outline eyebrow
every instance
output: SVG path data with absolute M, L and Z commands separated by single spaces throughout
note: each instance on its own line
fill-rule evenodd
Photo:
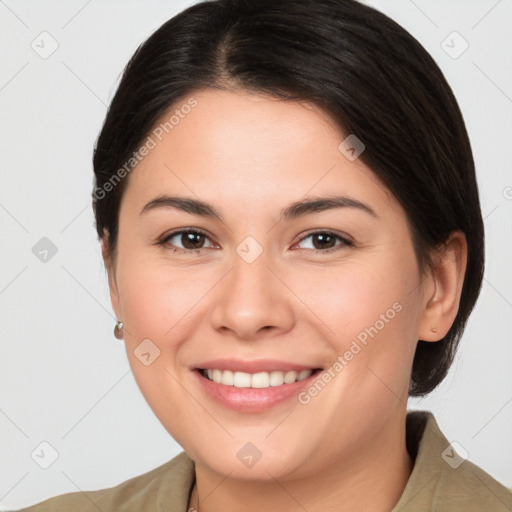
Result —
M 284 220 L 291 220 L 313 213 L 321 212 L 333 209 L 344 208 L 352 208 L 357 209 L 377 218 L 379 217 L 370 206 L 356 199 L 346 196 L 329 196 L 325 197 L 315 197 L 297 201 L 284 208 L 281 213 Z M 192 198 L 174 196 L 162 195 L 153 199 L 144 205 L 139 215 L 160 208 L 172 208 L 188 213 L 218 220 L 224 222 L 220 213 L 216 210 L 214 206 L 206 202 Z

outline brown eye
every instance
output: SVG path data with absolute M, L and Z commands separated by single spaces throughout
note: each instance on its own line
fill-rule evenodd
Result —
M 196 251 L 205 248 L 204 244 L 206 240 L 209 240 L 205 233 L 197 230 L 187 229 L 189 230 L 181 230 L 170 234 L 164 237 L 159 243 L 162 245 L 169 245 L 174 246 L 174 250 L 179 252 Z
M 186 249 L 197 249 L 201 248 L 202 244 L 203 244 L 206 237 L 203 234 L 194 232 L 187 232 L 181 234 L 181 238 L 180 240 Z
M 313 244 L 316 249 L 326 249 L 334 247 L 336 243 L 335 237 L 329 234 L 320 233 L 312 235 Z
M 310 233 L 299 241 L 299 244 L 308 239 L 312 239 L 312 247 L 308 247 L 317 252 L 329 252 L 348 247 L 353 246 L 352 242 L 341 236 L 328 231 L 316 231 L 318 232 Z M 338 239 L 342 243 L 337 243 Z

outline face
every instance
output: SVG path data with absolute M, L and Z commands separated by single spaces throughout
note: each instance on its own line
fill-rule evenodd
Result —
M 120 208 L 117 258 L 110 268 L 111 301 L 117 316 L 124 324 L 124 340 L 131 368 L 143 395 L 162 424 L 197 464 L 221 474 L 245 479 L 294 478 L 317 472 L 340 460 L 357 463 L 360 454 L 377 446 L 404 415 L 416 342 L 427 298 L 418 267 L 405 214 L 398 202 L 360 159 L 349 159 L 338 147 L 346 137 L 325 113 L 309 103 L 287 102 L 243 92 L 204 90 L 191 95 L 197 104 L 170 129 L 153 131 L 147 154 L 130 174 Z M 173 201 L 163 196 L 209 203 L 209 209 Z M 290 205 L 319 200 L 310 207 Z M 199 369 L 209 369 L 213 381 Z M 187 96 L 172 111 L 188 102 Z

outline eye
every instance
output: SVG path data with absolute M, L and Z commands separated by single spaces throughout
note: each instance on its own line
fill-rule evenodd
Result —
M 183 229 L 166 235 L 158 241 L 158 244 L 164 246 L 170 245 L 173 251 L 173 252 L 184 253 L 188 253 L 192 251 L 196 252 L 204 248 L 203 245 L 206 240 L 210 240 L 204 231 L 197 229 Z M 176 247 L 177 242 L 182 244 L 184 248 Z
M 339 235 L 333 232 L 327 231 L 317 231 L 308 234 L 300 239 L 299 243 L 311 238 L 313 240 L 312 247 L 308 247 L 316 253 L 330 253 L 344 248 L 345 247 L 353 247 L 354 243 L 346 238 Z M 342 241 L 336 245 L 336 240 Z
M 170 246 L 173 252 L 182 253 L 198 252 L 203 249 L 208 248 L 203 246 L 206 240 L 210 240 L 206 233 L 199 229 L 195 228 L 193 229 L 189 228 L 179 230 L 166 235 L 157 242 L 160 246 Z M 300 239 L 296 246 L 308 239 L 312 239 L 312 247 L 306 248 L 312 250 L 316 253 L 329 253 L 348 247 L 353 247 L 354 243 L 347 238 L 330 231 L 317 231 L 308 234 Z M 183 247 L 176 247 L 176 243 L 181 243 Z M 213 244 L 208 247 L 215 247 Z M 337 245 L 336 241 L 341 241 Z

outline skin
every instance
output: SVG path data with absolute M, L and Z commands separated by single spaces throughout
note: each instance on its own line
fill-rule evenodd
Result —
M 124 339 L 131 368 L 143 395 L 162 424 L 196 463 L 196 481 L 189 504 L 202 512 L 279 510 L 338 511 L 389 511 L 398 502 L 414 465 L 405 447 L 405 416 L 413 357 L 418 339 L 434 342 L 446 335 L 457 312 L 466 264 L 466 243 L 463 233 L 453 232 L 443 251 L 432 252 L 436 272 L 425 276 L 420 274 L 404 209 L 360 158 L 350 162 L 337 148 L 346 136 L 324 111 L 309 103 L 289 102 L 247 92 L 206 89 L 184 98 L 182 104 L 192 95 L 199 103 L 132 171 L 121 203 L 117 254 L 113 257 L 103 248 L 114 314 L 125 324 Z M 366 327 L 373 325 L 396 302 L 403 307 L 319 394 L 304 405 L 293 399 L 260 413 L 236 412 L 217 403 L 203 392 L 189 366 L 196 362 L 223 357 L 246 359 L 273 358 L 328 369 Z M 372 207 L 378 218 L 355 208 L 332 209 L 287 221 L 281 219 L 281 210 L 296 200 L 334 194 L 350 196 Z M 161 194 L 189 196 L 212 203 L 222 215 L 223 222 L 170 208 L 155 209 L 140 215 L 143 205 Z M 180 228 L 201 228 L 209 235 L 186 254 L 173 253 L 172 246 L 186 250 L 181 234 L 158 246 L 157 239 Z M 332 243 L 340 250 L 324 254 L 316 236 L 307 236 L 310 230 L 322 230 L 348 237 L 356 244 L 349 247 L 336 237 Z M 134 356 L 134 349 L 147 337 L 160 349 L 160 356 L 147 367 Z M 249 265 L 235 250 L 250 235 L 262 246 L 263 253 Z M 263 454 L 255 466 L 245 467 L 236 454 L 249 441 Z

